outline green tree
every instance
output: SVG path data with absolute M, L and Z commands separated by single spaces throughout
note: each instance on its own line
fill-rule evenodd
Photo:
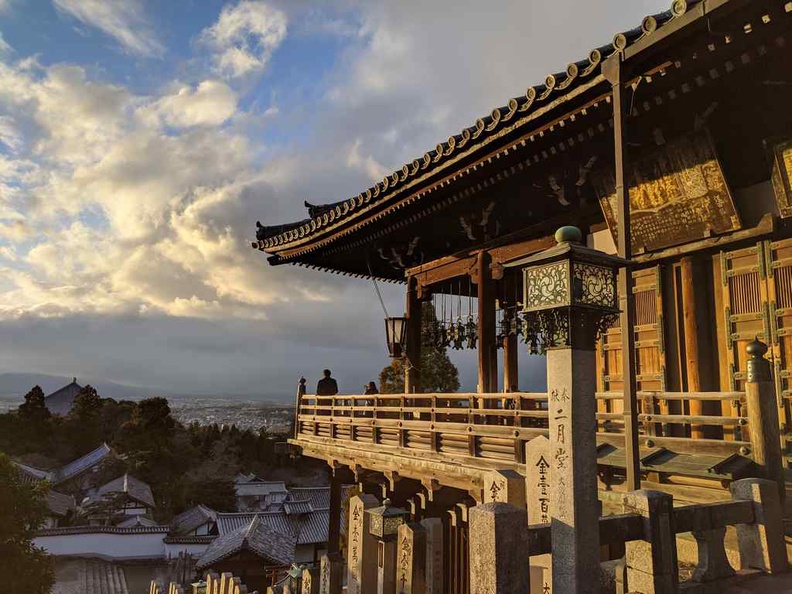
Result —
M 18 410 L 20 418 L 36 423 L 41 423 L 49 419 L 51 415 L 45 404 L 45 396 L 40 386 L 36 385 L 24 396 L 24 403 L 20 405 Z
M 75 398 L 74 405 L 69 415 L 76 419 L 82 421 L 96 420 L 99 416 L 102 405 L 102 401 L 96 390 L 91 385 L 87 385 L 80 390 Z
M 54 578 L 49 555 L 41 549 L 34 546 L 32 542 L 35 532 L 43 523 L 47 514 L 46 499 L 48 484 L 41 482 L 34 484 L 23 483 L 17 469 L 5 455 L 0 452 L 0 573 L 3 577 L 4 591 L 31 594 L 48 594 L 54 582 Z
M 453 392 L 459 389 L 458 370 L 449 359 L 445 348 L 437 345 L 434 339 L 437 320 L 432 305 L 425 302 L 422 308 L 421 333 L 422 338 L 421 353 L 421 385 L 424 392 Z M 405 358 L 393 359 L 391 364 L 383 369 L 380 374 L 380 391 L 386 394 L 404 393 Z

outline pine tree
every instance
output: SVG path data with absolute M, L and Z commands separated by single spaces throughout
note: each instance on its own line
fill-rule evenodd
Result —
M 24 403 L 19 406 L 19 415 L 22 419 L 33 422 L 43 422 L 50 418 L 51 415 L 45 404 L 45 396 L 40 386 L 36 385 L 24 396 Z
M 458 371 L 447 355 L 446 348 L 438 346 L 434 339 L 437 320 L 434 309 L 430 303 L 424 303 L 422 308 L 421 380 L 421 384 L 423 392 L 454 392 L 459 389 Z M 389 394 L 404 393 L 405 358 L 397 358 L 380 372 L 380 392 Z

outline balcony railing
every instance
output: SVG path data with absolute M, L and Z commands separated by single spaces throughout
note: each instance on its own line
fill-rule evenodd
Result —
M 546 435 L 548 426 L 547 393 L 492 393 L 491 394 L 443 393 L 394 395 L 389 394 L 318 396 L 305 394 L 299 397 L 296 439 L 338 440 L 363 446 L 377 445 L 456 456 L 523 462 L 524 443 L 539 435 Z M 724 457 L 733 454 L 751 455 L 751 442 L 742 440 L 749 435 L 745 413 L 745 394 L 741 392 L 638 392 L 639 439 L 642 448 L 651 451 L 662 448 L 682 453 L 710 454 Z M 621 392 L 598 393 L 598 443 L 622 447 L 624 443 L 624 419 L 620 410 Z M 688 400 L 718 402 L 724 414 L 698 415 L 684 414 Z M 691 427 L 696 427 L 705 437 L 691 438 Z

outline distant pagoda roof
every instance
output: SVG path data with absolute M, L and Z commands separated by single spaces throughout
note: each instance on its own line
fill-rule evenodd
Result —
M 52 414 L 68 415 L 73 407 L 75 399 L 83 387 L 77 383 L 77 379 L 74 377 L 72 382 L 45 397 L 45 405 Z

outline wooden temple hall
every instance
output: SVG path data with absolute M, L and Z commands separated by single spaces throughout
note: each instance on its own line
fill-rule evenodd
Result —
M 661 565 L 669 560 L 698 564 L 693 582 L 730 578 L 727 567 L 778 572 L 768 540 L 763 562 L 750 562 L 734 536 L 772 516 L 765 480 L 779 486 L 773 500 L 783 502 L 792 428 L 792 2 L 781 0 L 676 0 L 668 11 L 654 15 L 562 69 L 352 198 L 308 208 L 308 217 L 295 223 L 257 227 L 255 247 L 274 265 L 295 264 L 335 273 L 405 284 L 405 317 L 388 321 L 390 350 L 406 360 L 405 394 L 315 396 L 299 390 L 293 452 L 327 461 L 333 472 L 333 496 L 326 591 L 360 592 L 526 592 L 507 559 L 512 548 L 531 558 L 530 579 L 533 592 L 597 592 L 584 558 L 594 550 L 595 562 L 616 563 L 614 583 L 630 579 L 630 591 L 671 592 L 684 577 Z M 478 384 L 476 393 L 429 393 L 421 388 L 421 344 L 477 350 Z M 520 387 L 545 382 L 518 376 L 518 357 L 547 355 L 547 392 L 521 392 Z M 339 546 L 341 484 L 358 483 L 362 493 L 349 504 L 343 550 Z M 629 550 L 650 550 L 645 568 L 631 566 Z M 432 307 L 436 321 L 430 331 L 421 323 L 423 309 Z M 528 516 L 501 534 L 502 522 L 519 512 Z M 673 506 L 657 507 L 647 492 L 673 499 Z M 399 524 L 397 541 L 387 540 L 388 526 Z M 502 540 L 481 544 L 491 529 Z M 779 511 L 772 532 L 783 526 Z

